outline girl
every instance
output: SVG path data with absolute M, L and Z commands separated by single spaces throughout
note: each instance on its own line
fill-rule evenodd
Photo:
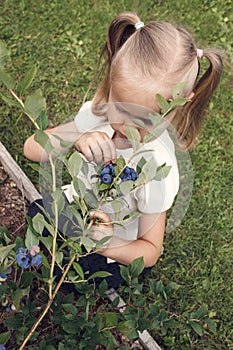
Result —
M 59 135 L 63 140 L 73 142 L 77 151 L 81 152 L 89 162 L 104 163 L 112 162 L 121 154 L 128 159 L 132 153 L 132 146 L 126 138 L 126 131 L 127 125 L 134 125 L 140 134 L 141 142 L 152 126 L 148 117 L 148 112 L 159 112 L 159 108 L 156 102 L 155 95 L 160 94 L 167 100 L 171 98 L 173 87 L 182 82 L 187 83 L 182 91 L 182 97 L 189 98 L 189 102 L 169 115 L 168 122 L 173 124 L 176 128 L 179 141 L 190 150 L 196 142 L 207 103 L 220 80 L 222 69 L 221 57 L 213 50 L 199 50 L 188 32 L 182 28 L 174 26 L 168 23 L 152 21 L 147 24 L 142 23 L 135 13 L 126 12 L 119 15 L 113 20 L 109 27 L 107 39 L 103 52 L 106 58 L 106 75 L 99 85 L 92 102 L 86 102 L 73 121 L 46 131 L 55 147 L 60 148 L 60 143 L 53 135 Z M 106 229 L 106 224 L 112 220 L 106 210 L 97 210 L 92 213 L 93 217 L 97 218 L 104 223 L 93 227 L 93 238 L 99 240 L 106 234 L 112 236 L 109 245 L 96 253 L 79 260 L 84 270 L 92 273 L 98 270 L 103 270 L 111 272 L 113 276 L 106 278 L 110 286 L 117 287 L 122 281 L 119 271 L 120 264 L 128 264 L 137 257 L 143 256 L 145 271 L 156 263 L 161 253 L 163 242 L 166 218 L 166 211 L 170 208 L 177 193 L 179 185 L 179 179 L 173 142 L 165 128 L 161 134 L 146 145 L 145 149 L 153 149 L 153 157 L 158 165 L 165 163 L 172 166 L 169 175 L 162 181 L 151 181 L 129 198 L 123 212 L 137 210 L 142 213 L 140 217 L 129 224 L 123 232 L 109 224 Z M 35 140 L 33 135 L 26 140 L 24 147 L 24 153 L 27 158 L 39 162 L 48 158 L 45 152 Z M 209 68 L 199 77 L 200 61 L 203 56 L 209 61 Z M 34 202 L 29 209 L 29 215 L 34 216 L 39 210 Z M 135 117 L 140 118 L 147 126 L 147 130 L 132 121 Z M 69 187 L 65 192 L 67 199 L 72 202 L 73 188 Z

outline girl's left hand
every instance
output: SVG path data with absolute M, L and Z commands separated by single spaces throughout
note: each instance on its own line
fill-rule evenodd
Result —
M 98 219 L 98 224 L 97 222 L 92 225 L 92 229 L 91 238 L 97 241 L 98 241 L 104 238 L 104 237 L 112 237 L 114 232 L 114 227 L 112 223 L 111 225 L 111 220 L 108 214 L 101 210 L 96 210 L 90 213 L 90 214 L 92 218 L 97 219 Z M 111 238 L 107 241 L 107 243 L 102 247 L 105 248 L 110 242 Z

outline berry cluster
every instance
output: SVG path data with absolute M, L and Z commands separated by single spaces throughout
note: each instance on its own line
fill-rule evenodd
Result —
M 109 165 L 105 166 L 102 170 L 100 174 L 101 183 L 107 184 L 111 184 L 115 176 L 116 176 L 114 168 L 115 166 L 114 164 L 110 163 Z M 127 166 L 126 166 L 123 171 L 119 176 L 122 181 L 127 181 L 131 180 L 133 181 L 137 180 L 138 176 L 137 172 L 132 168 Z
M 130 181 L 128 180 L 136 181 L 138 177 L 138 174 L 133 168 L 126 166 L 124 169 L 123 173 L 120 174 L 120 179 L 121 177 L 122 181 Z
M 42 262 L 42 256 L 39 254 L 38 253 L 40 249 L 38 246 L 33 246 L 31 250 L 29 250 L 25 248 L 19 248 L 16 253 L 16 261 L 21 268 L 26 269 L 30 267 L 31 266 L 35 266 L 35 267 L 39 266 Z

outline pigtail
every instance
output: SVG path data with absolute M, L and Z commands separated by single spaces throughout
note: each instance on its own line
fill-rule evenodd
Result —
M 221 57 L 218 53 L 213 50 L 205 50 L 203 56 L 207 58 L 209 62 L 209 66 L 205 73 L 203 74 L 201 78 L 197 80 L 196 84 L 193 89 L 194 95 L 188 103 L 182 108 L 178 110 L 174 119 L 178 119 L 177 130 L 181 140 L 189 150 L 191 148 L 195 145 L 204 117 L 204 112 L 208 104 L 210 98 L 217 87 L 220 81 L 222 72 L 222 61 Z
M 101 53 L 100 58 L 98 64 L 98 76 L 102 75 L 104 70 L 106 72 L 104 77 L 98 87 L 95 95 L 93 99 L 92 108 L 92 112 L 97 115 L 102 115 L 102 116 L 106 114 L 106 104 L 108 100 L 110 87 L 110 74 L 111 66 L 113 58 L 122 46 L 127 40 L 135 31 L 135 24 L 140 21 L 139 17 L 135 14 L 130 12 L 125 12 L 115 17 L 109 27 L 106 43 Z M 101 61 L 105 62 L 100 69 Z

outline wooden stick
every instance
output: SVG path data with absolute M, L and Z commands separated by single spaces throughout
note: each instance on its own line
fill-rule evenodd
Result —
M 18 188 L 30 203 L 36 200 L 37 199 L 41 198 L 41 196 L 35 187 L 22 170 L 15 161 L 7 150 L 0 141 L 0 160 L 5 170 L 9 175 L 11 179 L 15 182 Z

